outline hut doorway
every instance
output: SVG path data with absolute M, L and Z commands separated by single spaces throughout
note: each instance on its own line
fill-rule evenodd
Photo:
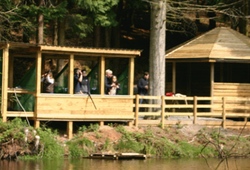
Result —
M 210 64 L 208 63 L 185 63 L 179 62 L 181 63 L 176 63 L 176 93 L 179 93 L 184 94 L 190 96 L 210 96 Z

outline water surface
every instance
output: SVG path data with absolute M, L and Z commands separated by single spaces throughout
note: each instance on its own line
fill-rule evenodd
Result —
M 20 160 L 16 161 L 9 161 L 5 160 L 0 162 L 0 169 L 3 170 L 77 170 L 81 169 L 88 170 L 164 170 L 197 170 L 214 170 L 219 164 L 220 160 L 216 159 L 207 159 L 209 160 L 201 159 L 155 159 L 151 158 L 146 160 L 113 160 L 91 159 L 71 159 L 73 160 L 65 159 L 54 159 L 48 160 L 28 161 L 24 161 Z M 229 159 L 227 165 L 225 160 L 218 168 L 220 170 L 230 169 L 229 170 L 250 170 L 250 163 L 249 165 L 250 158 L 246 159 Z

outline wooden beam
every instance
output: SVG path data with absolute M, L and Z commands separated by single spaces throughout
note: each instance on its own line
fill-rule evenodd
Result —
M 42 55 L 41 51 L 38 51 L 37 54 L 36 69 L 36 96 L 40 95 L 41 91 L 41 78 L 40 80 L 42 73 L 41 74 L 42 66 Z
M 226 99 L 224 96 L 222 99 L 223 101 L 222 108 L 223 106 L 222 110 L 223 108 L 222 113 L 222 120 L 223 118 L 222 122 L 222 126 L 225 130 L 226 126 Z
M 210 96 L 213 97 L 214 95 L 214 63 L 210 63 Z M 213 100 L 211 100 L 211 104 L 213 104 Z M 213 109 L 211 109 L 211 112 L 213 112 Z
M 136 101 L 135 106 L 135 124 L 134 122 L 135 127 L 138 127 L 138 123 L 139 117 L 138 118 L 139 112 L 139 96 L 140 95 L 136 94 L 136 98 L 135 103 Z
M 42 55 L 41 51 L 37 51 L 36 69 L 36 85 L 35 100 L 34 115 L 34 119 L 35 125 L 34 123 L 35 128 L 39 128 L 40 124 L 40 122 L 41 121 L 37 120 L 38 114 L 37 115 L 38 111 L 37 113 L 38 107 L 38 97 L 41 93 L 41 76 L 42 72 L 41 74 L 42 67 L 41 69 L 42 65 Z
M 72 139 L 73 135 L 73 122 L 72 121 L 68 121 L 67 124 L 67 133 L 68 139 Z
M 165 119 L 165 96 L 161 96 L 161 128 L 164 129 Z
M 211 85 L 210 90 L 210 96 L 213 97 L 214 85 L 214 63 L 210 63 L 210 87 Z
M 193 124 L 196 124 L 197 122 L 197 98 L 198 97 L 194 96 L 193 101 Z
M 89 54 L 110 55 L 110 54 L 114 55 L 114 57 L 118 55 L 125 55 L 126 57 L 131 56 L 140 56 L 141 52 L 141 50 L 127 50 L 109 49 L 91 48 L 85 48 L 69 47 L 47 46 L 41 45 L 41 51 L 46 52 L 52 52 L 56 53 L 61 52 L 71 52 L 69 53 L 75 52 L 73 53 L 77 52 L 83 54 L 89 53 Z
M 177 63 L 173 62 L 172 67 L 172 92 L 175 93 L 176 93 L 176 64 Z
M 8 75 L 9 59 L 9 45 L 8 43 L 4 49 L 3 48 L 2 70 L 2 99 L 1 106 L 2 118 L 3 122 L 6 122 L 7 120 L 7 112 L 8 96 L 8 92 L 7 94 L 8 88 Z
M 74 94 L 74 55 L 72 54 L 70 55 L 69 64 L 69 75 L 68 88 L 69 94 Z
M 99 74 L 100 74 L 99 79 L 100 84 L 99 86 L 100 90 L 100 94 L 103 95 L 105 94 L 105 57 L 103 56 L 101 56 L 100 63 L 100 67 L 99 71 L 100 69 Z
M 129 92 L 128 90 L 129 95 L 133 95 L 134 91 L 134 67 L 135 63 L 134 62 L 134 58 L 130 58 L 129 63 L 129 71 L 128 76 L 129 74 L 129 82 L 128 86 Z
M 14 57 L 13 56 L 9 56 L 9 66 L 8 81 L 8 87 L 13 87 L 14 83 L 13 85 L 13 77 L 14 73 L 13 75 L 14 71 Z
M 104 126 L 104 121 L 100 121 L 99 124 L 100 126 Z
M 34 123 L 34 128 L 36 128 L 36 129 L 40 127 L 40 121 L 39 120 L 35 120 Z

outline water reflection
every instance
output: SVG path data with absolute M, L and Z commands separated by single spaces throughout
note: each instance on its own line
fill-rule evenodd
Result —
M 88 170 L 114 170 L 112 169 L 119 170 L 163 170 L 161 169 L 168 170 L 183 170 L 181 169 L 190 170 L 197 169 L 208 170 L 212 170 L 216 169 L 216 168 L 219 163 L 219 159 L 211 159 L 207 160 L 207 162 L 203 159 L 158 159 L 136 160 L 112 160 L 90 159 L 77 159 L 72 160 L 64 159 L 65 160 L 59 159 L 54 160 L 50 160 L 28 161 L 20 161 L 22 160 L 14 161 L 8 161 L 6 160 L 0 161 L 0 169 L 15 170 L 77 170 L 81 169 Z M 233 170 L 239 169 L 242 170 L 249 170 L 250 168 L 249 159 L 230 159 L 228 162 L 228 168 L 225 161 L 220 165 L 219 170 L 226 170 L 224 169 Z

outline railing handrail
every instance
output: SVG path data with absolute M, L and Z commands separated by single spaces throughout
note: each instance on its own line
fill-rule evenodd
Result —
M 250 97 L 220 97 L 198 96 L 192 96 L 194 97 L 188 96 L 183 97 L 161 96 L 144 96 L 136 95 L 135 112 L 135 126 L 138 126 L 138 120 L 139 116 L 147 115 L 148 116 L 157 116 L 161 118 L 162 127 L 164 127 L 165 116 L 172 116 L 170 115 L 181 116 L 185 115 L 188 116 L 193 116 L 193 122 L 195 125 L 198 116 L 217 117 L 221 117 L 223 122 L 222 125 L 225 129 L 226 125 L 225 121 L 227 117 L 242 117 L 246 118 L 250 116 Z M 139 101 L 141 99 L 148 100 L 148 103 L 140 104 Z M 147 112 L 141 112 L 139 108 L 149 109 Z M 181 104 L 180 101 L 184 101 Z

